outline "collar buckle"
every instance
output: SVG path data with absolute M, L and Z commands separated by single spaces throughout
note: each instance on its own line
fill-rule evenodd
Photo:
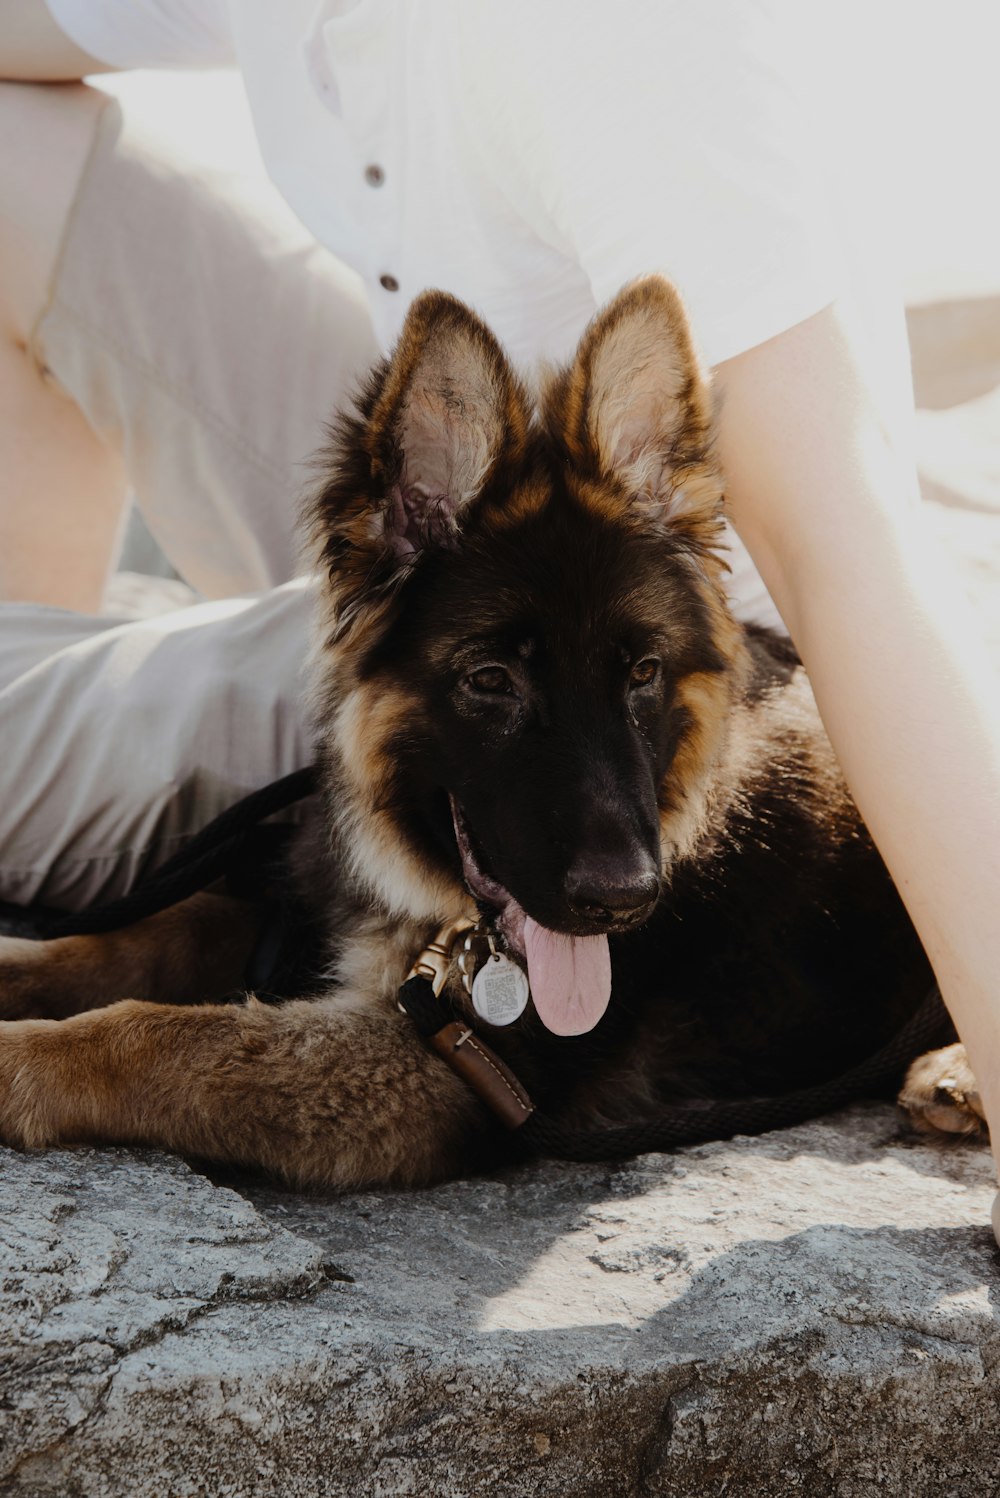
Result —
M 451 965 L 453 948 L 457 939 L 476 924 L 473 920 L 463 917 L 446 923 L 439 928 L 434 938 L 419 954 L 407 975 L 407 981 L 414 977 L 420 977 L 430 981 L 435 997 L 439 997 L 444 987 Z

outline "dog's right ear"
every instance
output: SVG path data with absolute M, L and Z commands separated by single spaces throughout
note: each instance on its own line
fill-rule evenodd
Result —
M 366 437 L 374 479 L 382 486 L 388 501 L 381 516 L 386 544 L 403 558 L 434 546 L 454 544 L 463 511 L 482 491 L 501 459 L 513 456 L 523 447 L 529 418 L 525 397 L 494 335 L 466 306 L 446 293 L 431 291 L 418 296 L 410 308 L 382 390 L 370 417 Z
M 340 423 L 330 479 L 312 504 L 313 529 L 322 565 L 344 610 L 360 594 L 386 590 L 427 551 L 456 545 L 464 513 L 483 491 L 500 463 L 518 457 L 526 441 L 531 412 L 525 394 L 491 331 L 461 302 L 443 292 L 425 292 L 412 303 L 392 359 L 377 371 L 357 416 Z

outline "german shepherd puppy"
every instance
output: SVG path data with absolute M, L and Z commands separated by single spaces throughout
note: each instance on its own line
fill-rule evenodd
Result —
M 438 926 L 480 916 L 498 954 L 526 972 L 532 1002 L 508 1027 L 475 1024 L 543 1108 L 572 1125 L 637 1121 L 680 1099 L 782 1092 L 836 1074 L 886 1041 L 933 983 L 923 951 L 844 786 L 800 667 L 784 639 L 736 624 L 725 606 L 720 538 L 723 481 L 713 449 L 711 399 L 676 292 L 660 278 L 628 286 L 587 328 L 571 366 L 550 378 L 533 403 L 488 329 L 456 299 L 431 291 L 414 302 L 397 348 L 341 423 L 308 517 L 320 584 L 314 678 L 323 814 L 296 856 L 303 892 L 329 930 L 329 976 L 310 1000 L 225 1003 L 253 940 L 253 911 L 213 892 L 108 937 L 0 945 L 0 1136 L 28 1147 L 77 1141 L 139 1143 L 266 1169 L 294 1183 L 342 1187 L 431 1181 L 488 1159 L 500 1129 L 474 1093 L 421 1039 L 396 1003 L 401 983 Z M 920 1116 L 963 1130 L 978 1126 L 959 1048 L 928 1061 L 909 1102 Z M 446 990 L 458 1013 L 472 1014 L 455 969 Z

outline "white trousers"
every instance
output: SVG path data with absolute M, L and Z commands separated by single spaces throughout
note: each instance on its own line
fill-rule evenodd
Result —
M 216 177 L 177 159 L 125 121 L 113 100 L 101 114 L 32 349 L 42 369 L 77 403 L 95 430 L 121 450 L 145 521 L 178 571 L 207 601 L 160 617 L 126 623 L 27 604 L 0 605 L 0 899 L 77 909 L 123 892 L 228 804 L 310 759 L 300 676 L 308 642 L 307 589 L 296 560 L 296 513 L 325 424 L 377 353 L 360 281 L 311 239 L 269 188 Z

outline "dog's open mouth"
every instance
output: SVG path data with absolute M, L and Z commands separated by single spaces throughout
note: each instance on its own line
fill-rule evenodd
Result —
M 453 795 L 450 800 L 456 840 L 462 863 L 464 880 L 474 897 L 497 908 L 497 926 L 512 950 L 526 959 L 532 999 L 539 1018 L 552 1033 L 563 1036 L 579 1035 L 592 1030 L 606 1011 L 611 996 L 611 964 L 607 935 L 575 936 L 550 930 L 533 921 L 507 889 L 483 869 L 474 850 L 466 820 Z

